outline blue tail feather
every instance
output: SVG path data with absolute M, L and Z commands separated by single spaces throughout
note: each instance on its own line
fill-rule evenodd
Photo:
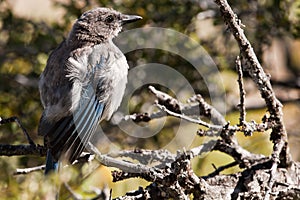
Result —
M 54 160 L 54 159 L 49 149 L 47 152 L 46 162 L 45 173 L 46 174 L 50 174 L 48 173 L 58 171 L 58 162 Z

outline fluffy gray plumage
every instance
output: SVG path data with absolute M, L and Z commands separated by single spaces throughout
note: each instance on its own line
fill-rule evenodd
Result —
M 132 15 L 125 15 L 111 9 L 105 8 L 97 8 L 86 12 L 76 21 L 69 35 L 51 54 L 47 62 L 46 68 L 41 75 L 39 85 L 41 99 L 44 109 L 39 125 L 38 134 L 45 137 L 45 144 L 49 149 L 48 154 L 55 163 L 62 158 L 72 162 L 79 156 L 101 120 L 110 118 L 113 113 L 120 105 L 125 88 L 127 80 L 128 65 L 125 57 L 119 49 L 113 44 L 112 39 L 118 35 L 122 28 L 123 24 L 141 19 L 141 17 Z

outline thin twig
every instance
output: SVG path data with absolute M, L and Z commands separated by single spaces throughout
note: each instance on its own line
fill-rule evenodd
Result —
M 288 188 L 288 190 L 295 190 L 299 192 L 300 192 L 299 184 L 298 186 L 293 186 L 287 183 L 286 183 L 275 181 L 275 184 L 278 185 L 283 186 Z
M 215 108 L 206 102 L 204 98 L 199 94 L 197 94 L 189 98 L 188 102 L 197 103 L 196 105 L 200 108 L 200 114 L 212 121 L 213 124 L 218 125 L 223 125 L 223 126 L 227 124 L 227 122 L 222 114 Z M 194 108 L 191 109 L 195 110 Z M 185 113 L 187 112 L 182 112 Z
M 220 172 L 224 171 L 224 170 L 235 166 L 239 164 L 237 161 L 234 161 L 226 165 L 222 166 L 219 167 L 215 169 L 215 171 L 211 173 L 204 177 L 205 178 L 213 177 L 220 174 Z
M 161 105 L 157 103 L 156 105 L 160 110 L 165 111 L 168 115 L 176 117 L 187 121 L 193 123 L 198 124 L 207 128 L 209 128 L 213 130 L 222 130 L 223 128 L 223 126 L 216 125 L 210 124 L 199 119 L 195 119 L 185 115 L 176 113 L 168 109 L 163 105 Z M 237 130 L 237 127 L 231 127 L 232 129 Z
M 235 62 L 236 66 L 236 69 L 238 73 L 238 78 L 237 82 L 238 82 L 240 93 L 240 102 L 238 106 L 240 111 L 239 125 L 242 126 L 245 124 L 246 120 L 245 100 L 245 94 L 246 94 L 243 81 L 243 74 L 242 70 L 241 61 L 239 56 L 238 55 Z
M 191 158 L 198 156 L 199 156 L 204 153 L 209 153 L 214 147 L 217 141 L 215 140 L 211 140 L 199 146 L 193 148 L 188 151 L 187 150 L 187 154 L 191 154 Z
M 14 175 L 18 175 L 31 173 L 37 171 L 41 171 L 45 169 L 45 165 L 40 165 L 42 166 L 30 167 L 32 168 L 17 169 L 16 170 L 14 173 Z
M 157 98 L 159 104 L 165 106 L 169 110 L 176 113 L 183 114 L 189 116 L 203 116 L 212 121 L 213 124 L 218 125 L 223 125 L 228 124 L 222 114 L 215 109 L 215 108 L 208 104 L 200 94 L 195 95 L 188 99 L 188 103 L 184 104 L 176 99 L 165 93 L 156 89 L 155 87 L 149 85 L 149 89 Z M 135 122 L 148 122 L 153 119 L 161 118 L 166 116 L 165 112 L 161 110 L 153 113 L 137 113 L 126 116 L 122 119 L 126 121 L 128 120 L 132 120 Z
M 0 126 L 4 124 L 15 122 L 22 130 L 30 145 L 34 147 L 36 146 L 36 145 L 29 135 L 27 131 L 23 126 L 18 118 L 14 116 L 15 117 L 5 118 L 4 119 L 0 117 Z
M 163 92 L 156 90 L 155 87 L 151 86 L 149 86 L 149 90 L 154 94 L 155 94 L 158 100 L 158 103 L 166 107 L 167 109 L 177 113 L 181 113 L 182 109 L 180 108 L 182 107 L 180 102 L 178 100 Z

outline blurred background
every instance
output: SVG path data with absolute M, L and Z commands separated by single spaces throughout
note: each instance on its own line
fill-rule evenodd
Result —
M 209 54 L 218 67 L 222 80 L 216 80 L 216 87 L 221 84 L 225 89 L 226 119 L 233 124 L 238 123 L 239 115 L 237 106 L 239 102 L 239 93 L 234 63 L 239 51 L 237 44 L 224 24 L 216 6 L 212 1 L 202 0 L 162 0 L 158 1 L 118 0 L 105 1 L 89 0 L 72 1 L 68 0 L 25 0 L 0 0 L 0 117 L 5 118 L 13 116 L 17 116 L 36 143 L 43 144 L 43 139 L 37 136 L 37 128 L 42 109 L 39 97 L 38 86 L 38 79 L 45 66 L 49 54 L 67 35 L 75 20 L 85 11 L 99 6 L 110 7 L 123 13 L 141 15 L 143 20 L 125 27 L 127 29 L 146 27 L 153 27 L 170 28 L 186 35 L 199 43 Z M 262 1 L 246 0 L 229 2 L 242 21 L 245 32 L 266 72 L 270 74 L 274 90 L 279 100 L 283 103 L 284 119 L 289 138 L 290 148 L 294 160 L 300 160 L 300 152 L 297 148 L 300 144 L 300 89 L 300 0 L 288 1 L 266 0 Z M 0 193 L 7 198 L 20 198 L 31 199 L 35 197 L 43 198 L 47 194 L 47 190 L 41 190 L 39 183 L 44 180 L 42 172 L 36 172 L 29 175 L 14 176 L 13 172 L 18 168 L 33 167 L 44 163 L 44 157 L 0 157 L 0 167 L 3 171 L 0 175 Z M 169 117 L 158 120 L 151 121 L 149 126 L 163 125 L 159 133 L 147 138 L 138 138 L 125 133 L 114 122 L 102 122 L 101 126 L 110 142 L 99 139 L 99 147 L 103 153 L 110 152 L 112 148 L 119 149 L 132 149 L 137 148 L 158 149 L 166 147 L 180 128 L 180 120 Z M 199 93 L 209 101 L 209 93 L 202 78 L 188 62 L 179 56 L 165 51 L 153 49 L 144 49 L 130 52 L 126 54 L 127 59 L 131 68 L 143 63 L 158 63 L 167 65 L 182 74 L 189 82 L 195 92 Z M 136 179 L 122 182 L 115 184 L 111 183 L 110 170 L 104 167 L 100 167 L 88 178 L 75 184 L 74 188 L 82 193 L 91 190 L 91 186 L 102 187 L 106 184 L 113 189 L 113 197 L 123 194 L 127 191 L 137 189 L 139 185 L 147 185 L 145 181 Z M 259 123 L 267 110 L 254 83 L 245 75 L 247 120 L 254 120 Z M 251 137 L 244 137 L 242 133 L 237 134 L 238 140 L 243 147 L 252 152 L 268 155 L 272 152 L 272 145 L 269 141 L 269 132 L 256 133 Z M 150 112 L 156 111 L 153 103 L 155 99 L 145 85 L 134 92 L 129 101 L 129 113 Z M 198 175 L 205 175 L 214 170 L 212 164 L 218 167 L 233 161 L 230 157 L 221 153 L 213 152 L 202 158 L 194 160 L 193 166 Z M 15 123 L 0 126 L 0 144 L 26 144 L 27 142 L 22 132 Z M 195 130 L 199 127 L 186 123 L 183 133 L 192 137 L 192 141 L 184 148 L 189 148 L 199 145 L 205 139 L 197 137 Z M 168 145 L 167 149 L 175 153 L 178 148 L 182 149 L 182 145 Z M 174 96 L 173 92 L 164 87 L 157 84 L 157 88 Z M 229 169 L 225 173 L 231 173 L 239 169 Z M 179 140 L 184 139 L 184 135 Z

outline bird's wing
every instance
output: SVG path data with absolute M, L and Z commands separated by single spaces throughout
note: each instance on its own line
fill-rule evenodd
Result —
M 57 160 L 59 159 L 62 153 L 64 153 L 65 158 L 71 162 L 73 162 L 80 155 L 84 148 L 87 143 L 96 129 L 102 114 L 104 108 L 104 104 L 98 101 L 95 95 L 92 88 L 87 88 L 85 92 L 86 93 L 84 97 L 80 99 L 79 106 L 73 115 L 65 117 L 61 119 L 57 122 L 53 123 L 45 122 L 48 124 L 44 124 L 46 135 L 45 139 L 48 146 L 51 150 L 52 156 Z
M 84 75 L 86 80 L 80 80 L 84 82 L 80 90 L 79 99 L 75 97 L 76 108 L 72 108 L 72 115 L 66 116 L 55 122 L 50 122 L 46 119 L 44 115 L 42 116 L 39 128 L 39 132 L 43 133 L 45 136 L 45 142 L 51 150 L 51 153 L 55 160 L 59 160 L 63 154 L 63 159 L 65 159 L 72 163 L 76 159 L 77 159 L 82 152 L 85 146 L 95 131 L 100 120 L 106 104 L 102 101 L 100 101 L 96 94 L 95 88 L 92 83 L 94 74 L 94 69 Z M 97 66 L 94 68 L 102 68 L 98 65 L 102 65 L 104 63 L 99 61 Z M 79 80 L 77 80 L 73 80 L 75 82 Z

